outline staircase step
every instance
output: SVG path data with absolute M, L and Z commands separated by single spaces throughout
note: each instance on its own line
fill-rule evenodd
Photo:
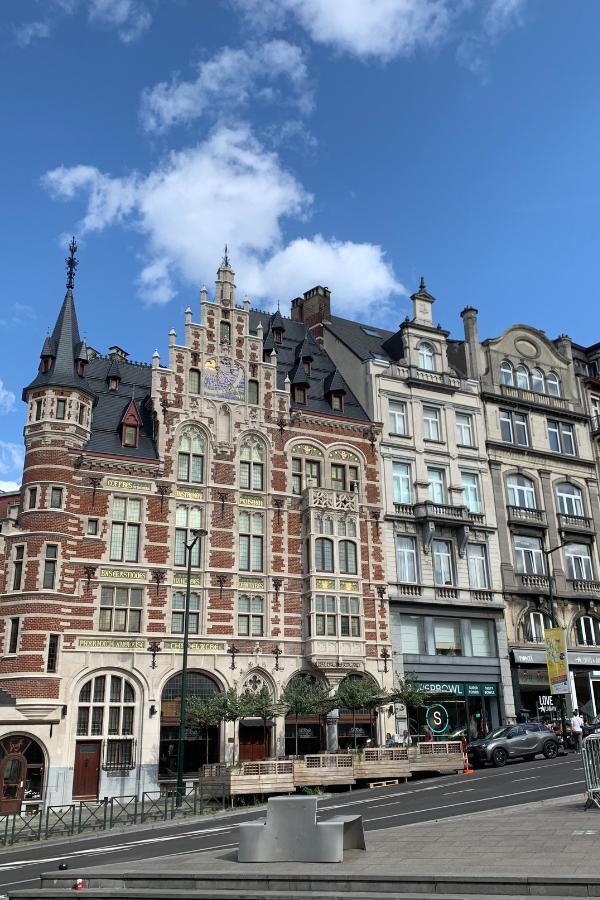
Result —
M 132 890 L 128 888 L 87 888 L 81 892 L 83 897 L 92 900 L 118 900 L 122 897 L 128 900 L 214 900 L 274 900 L 347 900 L 348 892 L 342 888 L 332 891 L 291 890 L 285 891 L 205 890 Z M 503 900 L 531 900 L 531 894 L 482 894 L 464 893 L 457 894 L 412 892 L 408 893 L 380 892 L 375 885 L 373 891 L 363 892 L 352 892 L 352 900 L 443 900 Z M 74 897 L 73 887 L 57 889 L 51 888 L 19 891 L 9 894 L 10 900 L 62 900 L 67 897 Z

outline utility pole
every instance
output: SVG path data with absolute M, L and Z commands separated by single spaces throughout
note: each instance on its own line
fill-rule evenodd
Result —
M 176 806 L 181 806 L 185 790 L 184 781 L 184 745 L 187 705 L 187 676 L 190 602 L 191 590 L 192 551 L 200 538 L 206 536 L 208 532 L 204 528 L 191 531 L 193 538 L 191 542 L 185 545 L 187 554 L 187 571 L 184 621 L 183 652 L 181 678 L 180 707 L 178 741 L 178 753 L 176 799 Z

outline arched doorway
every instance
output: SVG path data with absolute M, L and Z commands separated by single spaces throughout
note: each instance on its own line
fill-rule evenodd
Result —
M 162 692 L 159 761 L 159 778 L 174 778 L 177 773 L 179 719 L 181 696 L 181 672 L 167 680 Z M 206 728 L 186 728 L 184 740 L 184 773 L 196 776 L 202 764 L 218 762 L 220 755 L 220 726 L 213 725 Z M 187 698 L 196 697 L 200 699 L 208 699 L 220 692 L 220 688 L 212 678 L 201 672 L 190 671 L 187 675 Z
M 270 754 L 273 743 L 272 736 L 274 728 L 273 712 L 272 707 L 274 696 L 273 684 L 262 671 L 254 670 L 246 678 L 242 686 L 242 694 L 252 694 L 256 700 L 256 708 L 252 716 L 247 716 L 240 720 L 238 727 L 238 756 L 239 762 L 246 762 L 267 759 Z
M 16 734 L 3 738 L 0 742 L 0 814 L 20 812 L 23 803 L 41 802 L 44 784 L 45 762 L 43 750 L 37 742 L 28 736 Z
M 312 754 L 321 752 L 325 746 L 325 725 L 324 718 L 316 713 L 297 713 L 291 711 L 286 714 L 285 727 L 285 755 L 288 756 Z M 317 685 L 317 680 L 313 674 L 300 672 L 293 676 L 289 683 L 291 687 L 299 680 L 303 680 L 309 684 Z
M 350 750 L 363 748 L 368 740 L 372 740 L 373 744 L 377 744 L 377 713 L 376 709 L 362 708 L 352 710 L 340 707 L 338 722 L 338 745 L 340 750 Z M 350 673 L 342 681 L 360 681 L 367 677 L 376 689 L 377 685 L 369 677 L 355 673 Z

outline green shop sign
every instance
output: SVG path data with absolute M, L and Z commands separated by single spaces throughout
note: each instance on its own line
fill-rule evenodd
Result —
M 438 681 L 434 682 L 424 682 L 420 683 L 421 690 L 431 694 L 451 694 L 457 697 L 498 697 L 498 689 L 496 684 L 472 683 L 451 682 Z

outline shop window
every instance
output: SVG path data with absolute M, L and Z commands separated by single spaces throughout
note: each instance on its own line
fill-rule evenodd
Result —
M 426 648 L 424 618 L 418 615 L 402 614 L 400 618 L 401 644 L 403 654 L 422 655 L 426 654 Z
M 175 536 L 174 565 L 183 567 L 187 565 L 187 552 L 186 547 L 191 544 L 194 539 L 194 533 L 202 528 L 202 511 L 200 507 L 179 505 L 176 507 L 175 524 Z M 191 565 L 196 568 L 200 565 L 202 537 L 198 537 L 191 550 Z
M 172 599 L 171 632 L 177 634 L 183 634 L 185 629 L 185 594 L 182 592 L 174 592 Z M 190 595 L 188 625 L 188 632 L 195 635 L 200 633 L 200 596 L 193 591 Z
M 407 408 L 406 403 L 398 401 L 389 401 L 389 431 L 394 434 L 404 436 L 408 435 L 407 416 Z
M 245 490 L 264 491 L 264 468 L 265 452 L 264 445 L 256 439 L 248 439 L 243 442 L 240 453 L 240 487 Z
M 16 545 L 14 548 L 13 579 L 12 591 L 18 591 L 22 589 L 23 581 L 24 561 L 25 545 Z
M 439 442 L 441 441 L 441 433 L 440 410 L 435 407 L 431 407 L 423 406 L 423 430 L 425 440 L 429 440 Z
M 487 557 L 487 550 L 485 544 L 477 543 L 469 543 L 467 546 L 467 557 L 469 577 L 469 582 L 472 589 L 486 590 L 490 587 Z
M 262 513 L 250 513 L 242 510 L 239 515 L 239 566 L 242 571 L 262 572 L 264 564 L 263 549 L 264 520 Z
M 503 360 L 500 367 L 500 380 L 501 384 L 509 386 L 513 386 L 514 383 L 513 368 L 511 364 L 508 360 Z
M 543 575 L 545 570 L 543 553 L 540 539 L 523 535 L 513 535 L 513 550 L 515 558 L 515 567 L 517 572 L 521 574 L 526 574 Z
M 178 471 L 177 476 L 179 481 L 195 483 L 203 483 L 204 477 L 205 440 L 199 431 L 185 431 L 181 436 L 179 441 L 178 456 Z
M 141 500 L 135 498 L 113 497 L 110 555 L 111 561 L 137 562 L 139 554 L 139 545 L 141 514 Z
M 139 633 L 141 629 L 141 622 L 143 602 L 143 588 L 102 586 L 101 590 L 99 627 L 99 631 Z
M 573 580 L 592 581 L 594 577 L 592 562 L 590 545 L 581 543 L 567 543 L 564 548 L 567 572 L 567 578 Z
M 446 504 L 446 475 L 444 469 L 433 467 L 427 467 L 428 493 L 428 500 L 433 503 L 438 504 Z
M 428 371 L 435 371 L 435 352 L 433 346 L 427 342 L 420 342 L 418 349 L 419 368 Z
M 255 596 L 241 595 L 238 599 L 238 636 L 256 637 L 264 635 L 264 599 L 260 596 Z
M 536 500 L 534 484 L 530 479 L 520 474 L 507 476 L 507 489 L 508 505 L 524 509 L 536 509 Z
M 576 641 L 578 646 L 600 646 L 600 620 L 595 617 L 587 615 L 579 617 L 575 624 Z
M 441 618 L 433 618 L 433 624 L 436 655 L 451 656 L 463 656 L 461 629 L 461 622 L 459 619 Z
M 471 619 L 470 623 L 472 651 L 474 657 L 491 657 L 495 655 L 495 649 L 493 637 L 494 623 L 490 620 L 479 620 Z
M 454 584 L 454 571 L 452 551 L 452 546 L 450 541 L 442 540 L 434 540 L 432 547 L 433 551 L 434 577 L 435 584 L 439 586 L 446 586 Z
M 417 572 L 417 563 L 416 542 L 414 537 L 400 535 L 396 537 L 396 551 L 398 579 L 398 583 L 415 583 L 418 581 Z
M 48 645 L 46 671 L 49 673 L 56 673 L 58 666 L 58 654 L 60 638 L 58 634 L 49 634 Z
M 410 464 L 401 462 L 394 461 L 392 465 L 393 485 L 393 502 L 401 504 L 412 504 L 412 481 Z
M 45 550 L 45 554 L 43 574 L 43 588 L 45 589 L 54 590 L 55 586 L 58 555 L 58 545 L 47 544 Z
M 461 471 L 461 476 L 463 495 L 463 501 L 470 513 L 481 513 L 481 502 L 479 484 L 479 479 L 478 474 Z
M 558 511 L 562 514 L 569 516 L 580 517 L 584 516 L 582 493 L 580 489 L 571 483 L 565 482 L 556 485 L 556 492 Z

